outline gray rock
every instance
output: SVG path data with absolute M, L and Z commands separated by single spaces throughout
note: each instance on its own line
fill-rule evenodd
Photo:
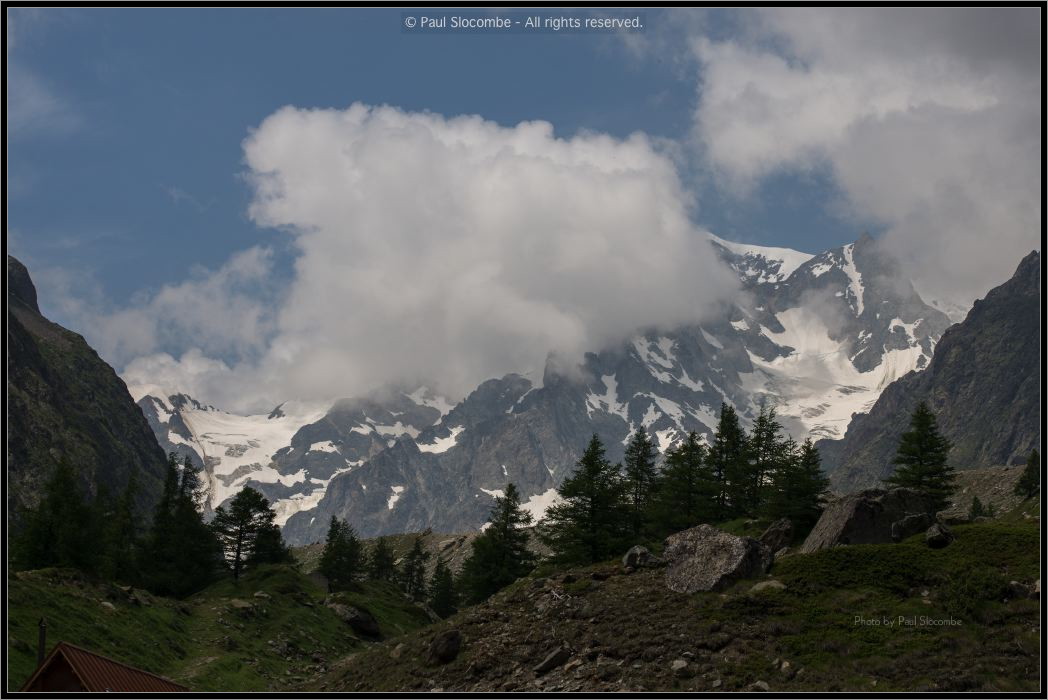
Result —
M 871 489 L 842 497 L 828 506 L 800 549 L 801 553 L 809 553 L 839 545 L 856 544 L 871 544 L 892 542 L 892 525 L 912 515 L 931 514 L 933 510 L 932 506 L 922 494 L 910 489 L 897 488 L 889 490 Z
M 792 522 L 787 518 L 781 518 L 770 525 L 760 537 L 759 541 L 767 547 L 771 552 L 777 552 L 791 545 L 794 528 Z
M 683 678 L 689 677 L 693 674 L 689 666 L 689 662 L 682 658 L 680 658 L 673 661 L 671 665 L 671 670 L 676 677 Z
M 768 683 L 762 680 L 758 680 L 752 684 L 749 688 L 752 691 L 767 692 L 771 689 Z
M 462 642 L 462 636 L 460 631 L 456 629 L 451 629 L 438 634 L 431 643 L 428 650 L 427 661 L 432 665 L 441 665 L 449 663 L 455 659 L 461 650 Z
M 954 536 L 949 527 L 941 523 L 935 523 L 928 528 L 925 534 L 925 540 L 927 545 L 932 548 L 943 548 L 947 546 L 954 540 Z
M 342 621 L 346 623 L 358 634 L 370 637 L 378 637 L 381 633 L 377 620 L 366 610 L 328 599 L 324 605 L 332 610 Z
M 653 567 L 661 564 L 662 560 L 652 554 L 647 548 L 638 545 L 630 548 L 621 560 L 624 567 L 631 567 L 635 569 L 643 567 Z
M 929 513 L 918 513 L 916 514 L 908 515 L 892 523 L 891 528 L 891 538 L 895 543 L 925 531 L 935 522 L 933 516 Z
M 561 646 L 548 654 L 542 661 L 532 669 L 537 674 L 544 674 L 560 666 L 569 660 L 571 656 L 570 650 L 563 646 Z
M 780 581 L 772 579 L 774 580 L 761 581 L 754 585 L 750 590 L 751 593 L 757 593 L 762 591 L 777 590 L 786 590 L 787 586 Z
M 722 590 L 737 580 L 761 576 L 768 570 L 772 561 L 771 552 L 754 538 L 735 536 L 704 524 L 667 537 L 664 558 L 668 563 L 666 575 L 666 584 L 671 590 L 682 593 Z

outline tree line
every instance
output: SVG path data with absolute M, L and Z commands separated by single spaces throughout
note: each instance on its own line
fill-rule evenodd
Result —
M 275 522 L 276 515 L 265 496 L 253 488 L 245 487 L 224 506 L 217 507 L 209 524 L 200 512 L 204 489 L 198 472 L 187 457 L 181 463 L 173 452 L 168 456 L 163 491 L 147 526 L 134 506 L 138 485 L 133 474 L 123 491 L 114 498 L 102 487 L 94 499 L 89 501 L 77 482 L 75 469 L 66 461 L 60 461 L 45 484 L 39 504 L 26 512 L 24 527 L 12 544 L 14 562 L 18 568 L 72 567 L 100 577 L 142 587 L 158 595 L 189 596 L 228 574 L 238 579 L 243 571 L 265 563 L 292 563 L 294 559 Z

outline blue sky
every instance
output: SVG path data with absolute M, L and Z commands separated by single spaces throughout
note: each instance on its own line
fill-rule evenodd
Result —
M 400 10 L 38 9 L 31 12 L 11 11 L 13 44 L 8 60 L 59 99 L 61 112 L 17 128 L 9 137 L 8 241 L 12 252 L 31 264 L 72 268 L 92 276 L 110 301 L 122 304 L 135 293 L 184 278 L 193 264 L 214 267 L 236 251 L 261 242 L 284 246 L 282 234 L 255 226 L 244 214 L 252 195 L 242 179 L 242 142 L 249 130 L 282 105 L 343 108 L 356 101 L 452 115 L 477 114 L 506 126 L 534 118 L 552 122 L 559 137 L 590 129 L 624 137 L 637 129 L 653 136 L 678 139 L 687 136 L 696 100 L 695 68 L 676 66 L 669 56 L 637 56 L 615 37 L 591 35 L 413 35 L 400 31 Z M 818 171 L 771 178 L 743 202 L 697 182 L 699 222 L 726 238 L 776 244 L 814 251 L 853 240 L 862 224 L 834 214 L 832 182 Z M 649 10 L 645 21 L 656 31 L 671 18 Z
M 46 315 L 83 335 L 129 381 L 156 378 L 221 406 L 270 406 L 286 398 L 352 393 L 409 376 L 439 378 L 463 391 L 489 376 L 541 365 L 549 350 L 575 357 L 643 327 L 693 322 L 735 290 L 707 246 L 690 244 L 698 226 L 730 240 L 816 252 L 847 243 L 869 230 L 925 299 L 960 311 L 1010 275 L 1021 257 L 1040 244 L 1042 119 L 1040 8 L 770 8 L 644 10 L 644 33 L 418 34 L 403 30 L 401 9 L 9 9 L 7 40 L 8 246 L 30 268 Z

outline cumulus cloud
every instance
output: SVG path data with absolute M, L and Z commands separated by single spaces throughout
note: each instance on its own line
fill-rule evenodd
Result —
M 714 41 L 698 36 L 692 46 L 702 70 L 694 136 L 708 165 L 743 197 L 764 176 L 780 171 L 828 168 L 854 213 L 883 223 L 885 246 L 901 260 L 923 294 L 945 302 L 966 305 L 1009 276 L 1022 255 L 1038 245 L 1040 226 L 1040 46 L 1038 10 L 991 8 L 790 8 L 763 11 L 743 38 Z
M 485 379 L 511 371 L 542 371 L 548 353 L 554 352 L 568 364 L 643 327 L 671 326 L 696 320 L 734 290 L 735 282 L 689 219 L 691 203 L 671 160 L 641 133 L 622 140 L 591 132 L 557 139 L 549 122 L 527 122 L 508 128 L 472 115 L 454 118 L 355 104 L 345 110 L 281 109 L 263 122 L 244 142 L 247 177 L 256 192 L 248 214 L 259 226 L 284 228 L 292 238 L 295 252 L 293 281 L 269 315 L 255 299 L 229 297 L 229 281 L 265 273 L 262 256 L 240 261 L 218 276 L 165 289 L 144 306 L 110 322 L 138 326 L 155 317 L 174 330 L 189 326 L 225 350 L 254 350 L 253 339 L 265 337 L 265 349 L 249 361 L 217 363 L 213 353 L 155 354 L 132 363 L 124 374 L 130 382 L 156 375 L 171 385 L 200 384 L 201 398 L 222 406 L 259 408 L 286 398 L 327 397 L 365 392 L 390 383 L 428 381 L 456 397 Z M 222 320 L 208 321 L 205 300 L 224 299 Z

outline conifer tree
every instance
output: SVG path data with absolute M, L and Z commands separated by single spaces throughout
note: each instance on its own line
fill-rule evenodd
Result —
M 422 548 L 422 537 L 415 537 L 412 548 L 402 561 L 399 576 L 400 585 L 407 595 L 414 599 L 419 600 L 423 599 L 427 593 L 426 578 L 426 564 L 431 554 Z
M 733 493 L 737 512 L 753 515 L 758 513 L 765 498 L 766 481 L 775 471 L 784 467 L 786 447 L 780 434 L 782 426 L 776 419 L 775 410 L 762 404 L 758 416 L 755 420 L 748 441 L 747 460 L 744 468 L 738 469 L 735 473 Z
M 564 481 L 558 490 L 562 502 L 547 509 L 540 537 L 551 548 L 556 559 L 566 562 L 598 562 L 621 553 L 628 545 L 628 506 L 623 482 L 618 465 L 611 464 L 605 457 L 605 449 L 595 433 L 571 476 Z
M 222 552 L 212 529 L 205 523 L 199 510 L 202 488 L 198 473 L 187 456 L 179 467 L 177 454 L 170 453 L 163 492 L 154 514 L 152 527 L 143 547 L 141 573 L 146 587 L 155 593 L 164 595 L 185 596 L 200 590 L 214 580 L 222 564 Z
M 93 510 L 85 500 L 72 465 L 64 459 L 60 459 L 51 475 L 45 483 L 39 504 L 25 514 L 23 530 L 14 542 L 15 558 L 19 567 L 28 569 L 53 566 L 72 567 L 88 572 L 94 572 L 98 563 L 98 521 Z
M 363 562 L 361 543 L 349 523 L 332 516 L 318 571 L 327 578 L 329 591 L 345 590 L 362 574 Z
M 429 584 L 428 593 L 428 605 L 436 614 L 443 618 L 448 617 L 456 612 L 458 608 L 458 597 L 453 576 L 451 570 L 443 560 L 438 560 Z
M 821 458 L 810 437 L 799 448 L 793 438 L 788 438 L 781 443 L 763 511 L 772 519 L 789 518 L 793 524 L 796 532 L 804 532 L 817 522 L 822 512 L 822 501 L 830 483 L 821 469 Z
M 978 496 L 974 496 L 970 506 L 968 515 L 969 519 L 973 520 L 979 517 L 983 517 L 986 513 L 983 505 Z
M 267 544 L 267 535 L 272 543 L 275 514 L 266 498 L 258 491 L 250 487 L 245 487 L 230 501 L 228 509 L 222 505 L 217 508 L 211 525 L 221 544 L 226 560 L 233 572 L 234 580 L 238 580 L 246 563 L 261 563 L 252 557 L 261 532 L 263 536 L 263 544 Z M 279 537 L 279 529 L 275 532 Z
M 716 506 L 714 518 L 719 521 L 727 518 L 734 512 L 741 512 L 750 481 L 749 477 L 747 437 L 739 422 L 738 416 L 734 408 L 726 403 L 722 403 L 718 425 L 711 445 L 707 453 L 707 463 L 711 470 L 716 488 L 714 499 Z
M 1015 489 L 1015 493 L 1025 498 L 1030 498 L 1038 492 L 1040 487 L 1040 477 L 1039 456 L 1038 452 L 1035 448 L 1030 454 L 1023 472 L 1016 484 Z
M 889 485 L 914 489 L 926 495 L 935 510 L 941 510 L 948 505 L 955 477 L 955 470 L 947 464 L 947 458 L 952 443 L 939 433 L 935 418 L 926 403 L 921 401 L 911 416 L 910 429 L 902 435 L 894 462 L 897 466 L 895 472 L 884 481 Z
M 484 600 L 507 585 L 529 573 L 534 566 L 535 558 L 527 546 L 529 538 L 526 528 L 531 524 L 531 514 L 520 507 L 520 495 L 514 484 L 509 483 L 502 496 L 497 497 L 491 510 L 486 528 L 471 542 L 471 553 L 464 562 L 459 579 L 459 587 L 467 601 L 474 603 Z
M 658 452 L 643 426 L 640 426 L 630 440 L 625 451 L 623 463 L 627 503 L 630 511 L 630 528 L 635 538 L 641 534 L 650 515 L 652 494 L 657 475 L 656 462 Z
M 706 448 L 699 440 L 698 436 L 693 430 L 682 443 L 668 451 L 664 468 L 658 478 L 655 491 L 653 519 L 658 532 L 663 535 L 683 530 L 710 521 L 714 514 L 716 505 L 715 496 L 717 489 L 712 472 L 706 462 Z
M 386 537 L 379 537 L 373 546 L 367 561 L 367 576 L 370 580 L 383 581 L 392 581 L 396 576 L 395 557 Z
M 125 488 L 118 499 L 113 502 L 102 522 L 103 559 L 102 572 L 106 578 L 129 583 L 138 583 L 140 579 L 139 563 L 140 551 L 140 542 L 139 521 L 135 506 L 135 500 L 138 488 L 136 472 L 132 472 Z

